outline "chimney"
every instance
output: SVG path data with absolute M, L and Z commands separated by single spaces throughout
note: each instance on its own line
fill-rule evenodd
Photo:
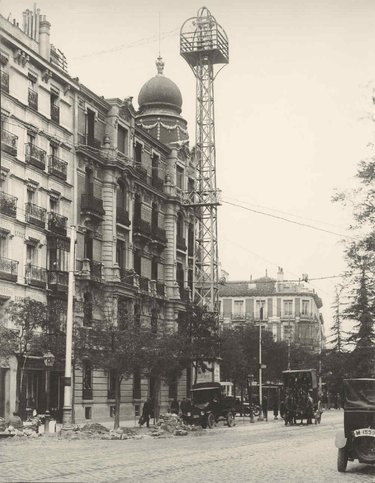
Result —
M 282 267 L 278 267 L 277 277 L 277 281 L 280 282 L 282 282 L 284 277 L 283 269 Z
M 39 29 L 39 54 L 48 61 L 50 61 L 50 29 L 51 25 L 46 19 L 46 15 L 40 16 Z

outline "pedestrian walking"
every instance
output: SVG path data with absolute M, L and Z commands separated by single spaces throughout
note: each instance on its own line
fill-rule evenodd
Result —
M 266 395 L 263 395 L 262 400 L 262 406 L 263 418 L 267 420 L 268 418 L 268 399 Z
M 185 415 L 187 412 L 187 402 L 185 397 L 183 397 L 182 401 L 180 403 L 180 411 L 182 415 Z
M 150 418 L 152 414 L 153 411 L 152 402 L 150 398 L 148 398 L 145 402 L 143 406 L 142 413 L 142 415 L 139 421 L 139 425 L 142 426 L 145 422 L 146 424 L 149 429 L 150 425 Z
M 278 415 L 279 409 L 278 398 L 277 396 L 274 398 L 273 407 L 274 420 L 278 420 Z

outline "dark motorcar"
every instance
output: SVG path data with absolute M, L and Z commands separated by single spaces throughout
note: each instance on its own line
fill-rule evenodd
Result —
M 183 420 L 188 424 L 202 425 L 202 428 L 212 428 L 217 421 L 224 420 L 227 422 L 228 426 L 232 426 L 234 423 L 235 412 L 234 403 L 234 398 L 225 396 L 220 383 L 210 382 L 206 383 L 200 383 L 193 385 L 191 392 L 191 402 L 190 406 L 182 416 Z
M 335 444 L 338 450 L 337 468 L 339 472 L 345 472 L 348 460 L 352 461 L 356 459 L 362 463 L 375 464 L 375 379 L 365 378 L 360 379 L 348 379 L 344 380 L 344 430 L 340 430 L 336 435 Z

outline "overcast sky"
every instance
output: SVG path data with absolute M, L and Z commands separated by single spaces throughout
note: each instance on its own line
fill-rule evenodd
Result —
M 164 73 L 180 87 L 183 98 L 183 116 L 188 120 L 192 147 L 195 135 L 195 79 L 189 67 L 179 54 L 179 30 L 186 19 L 196 16 L 198 8 L 206 5 L 228 34 L 231 61 L 219 74 L 215 82 L 215 99 L 218 187 L 222 190 L 223 204 L 219 209 L 219 255 L 222 268 L 229 273 L 230 281 L 262 276 L 267 268 L 269 276 L 276 276 L 277 266 L 283 266 L 286 279 L 296 279 L 306 272 L 311 279 L 341 274 L 345 267 L 342 254 L 342 237 L 292 224 L 225 204 L 228 201 L 342 234 L 350 221 L 350 213 L 330 201 L 335 188 L 344 189 L 352 185 L 357 163 L 365 156 L 367 143 L 373 141 L 369 117 L 371 113 L 372 82 L 375 77 L 375 2 L 371 0 L 238 0 L 213 0 L 205 4 L 200 1 L 138 0 L 40 0 L 37 5 L 51 23 L 51 42 L 67 56 L 69 72 L 99 95 L 122 98 L 133 95 L 136 108 L 139 90 L 148 79 L 156 74 L 155 60 L 159 52 L 159 17 L 160 21 L 161 53 L 166 63 Z M 326 332 L 330 324 L 334 285 L 341 279 L 330 279 L 311 283 L 323 300 Z M 1 12 L 22 21 L 22 11 L 33 6 L 32 1 L 0 0 Z

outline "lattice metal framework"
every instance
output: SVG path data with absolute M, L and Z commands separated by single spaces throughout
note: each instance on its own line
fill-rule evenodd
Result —
M 180 34 L 180 53 L 190 66 L 196 78 L 196 150 L 195 155 L 197 166 L 197 177 L 195 189 L 187 193 L 186 204 L 195 207 L 197 213 L 195 231 L 195 245 L 194 262 L 195 266 L 194 289 L 194 298 L 195 302 L 213 312 L 218 312 L 218 251 L 217 228 L 217 207 L 219 203 L 218 191 L 216 185 L 216 162 L 214 108 L 214 80 L 219 72 L 229 61 L 228 40 L 225 32 L 205 6 L 198 11 L 197 17 L 190 18 L 183 24 Z

